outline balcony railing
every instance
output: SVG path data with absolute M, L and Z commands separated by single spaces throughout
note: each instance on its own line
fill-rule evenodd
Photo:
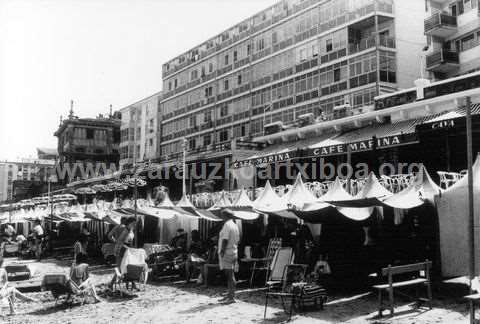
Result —
M 363 51 L 367 49 L 372 48 L 376 46 L 376 41 L 375 37 L 370 37 L 362 39 L 349 44 L 349 54 L 352 54 Z M 395 39 L 392 37 L 380 36 L 379 41 L 379 46 L 390 48 L 395 48 Z
M 459 63 L 459 56 L 458 52 L 451 51 L 445 50 L 441 50 L 426 57 L 426 66 L 427 70 L 430 70 L 436 72 L 447 72 L 454 68 L 456 68 Z
M 448 37 L 456 31 L 457 25 L 457 18 L 453 16 L 443 13 L 436 13 L 429 18 L 424 21 L 424 30 L 425 34 L 434 36 L 443 37 Z

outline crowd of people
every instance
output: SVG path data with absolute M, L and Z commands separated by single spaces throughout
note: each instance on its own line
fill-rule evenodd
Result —
M 270 217 L 267 222 L 261 217 L 255 221 L 243 222 L 236 220 L 232 212 L 225 208 L 222 213 L 224 221 L 210 229 L 208 237 L 202 238 L 198 230 L 192 230 L 189 234 L 181 228 L 177 230 L 166 252 L 178 273 L 184 276 L 187 283 L 194 282 L 201 284 L 207 281 L 206 265 L 217 265 L 224 275 L 227 289 L 226 296 L 219 301 L 223 303 L 235 303 L 236 275 L 245 276 L 249 264 L 243 263 L 241 268 L 239 260 L 246 257 L 259 258 L 265 257 L 271 238 L 281 238 L 283 246 L 292 247 L 295 257 L 295 263 L 307 265 L 307 274 L 312 281 L 328 286 L 332 278 L 332 271 L 336 276 L 341 270 L 342 266 L 346 267 L 348 272 L 356 271 L 361 268 L 362 260 L 357 260 L 352 257 L 365 257 L 363 261 L 375 259 L 359 252 L 361 248 L 368 250 L 374 241 L 381 242 L 374 230 L 369 230 L 372 224 L 348 223 L 322 225 L 321 235 L 312 235 L 311 227 L 305 224 L 280 218 Z M 93 284 L 89 279 L 89 260 L 95 256 L 89 256 L 91 235 L 85 226 L 82 226 L 73 246 L 73 261 L 70 273 L 70 278 L 74 284 L 87 290 L 96 302 L 100 301 Z M 13 224 L 4 224 L 1 229 L 3 244 L 18 244 L 22 250 L 28 250 L 31 255 L 40 260 L 44 251 L 45 231 L 40 221 L 35 221 L 27 237 L 17 233 Z M 114 266 L 120 268 L 126 251 L 136 246 L 137 223 L 135 218 L 122 218 L 120 224 L 113 227 L 106 236 L 115 257 Z M 8 286 L 8 279 L 3 268 L 0 272 L 0 297 L 9 299 L 11 311 L 14 312 L 15 299 L 31 301 L 28 297 L 17 290 Z M 419 226 L 412 215 L 413 222 L 403 221 L 404 227 L 412 222 L 413 230 L 407 232 L 417 234 Z M 115 272 L 108 286 L 112 292 L 119 279 L 118 272 Z M 349 264 L 356 264 L 356 268 L 349 267 Z M 407 238 L 412 239 L 411 235 L 403 235 Z M 349 263 L 341 263 L 350 258 Z M 133 282 L 133 289 L 137 288 Z
M 3 225 L 2 236 L 1 241 L 7 244 L 15 245 L 19 254 L 35 256 L 33 257 L 40 261 L 46 246 L 47 235 L 46 237 L 45 232 L 40 220 L 36 220 L 33 222 L 33 226 L 26 238 L 23 234 L 17 233 L 12 223 L 7 223 Z

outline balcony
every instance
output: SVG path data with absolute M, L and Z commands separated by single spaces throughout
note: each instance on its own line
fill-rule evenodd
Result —
M 349 43 L 349 55 L 366 50 L 370 48 L 376 47 L 376 39 L 373 35 L 372 37 L 364 38 Z M 394 49 L 395 49 L 396 46 L 394 37 L 381 36 L 379 38 L 379 46 Z
M 426 57 L 426 68 L 428 71 L 435 72 L 448 73 L 456 70 L 459 66 L 459 56 L 458 52 L 449 51 L 445 50 L 441 50 Z
M 442 38 L 446 38 L 454 34 L 457 30 L 457 18 L 453 16 L 443 13 L 437 13 L 432 16 L 424 21 L 424 31 L 425 35 L 433 36 Z

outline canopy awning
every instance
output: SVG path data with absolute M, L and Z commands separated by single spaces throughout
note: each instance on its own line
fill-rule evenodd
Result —
M 338 133 L 328 133 L 320 135 L 283 143 L 275 144 L 267 147 L 262 151 L 256 153 L 245 160 L 232 162 L 231 168 L 237 168 L 249 166 L 261 166 L 273 163 L 288 161 L 303 156 L 302 150 L 317 142 L 325 140 L 338 135 Z
M 428 124 L 441 122 L 464 117 L 466 116 L 466 107 L 464 106 L 455 110 L 447 112 L 425 122 L 424 124 Z M 480 113 L 480 104 L 472 104 L 471 107 L 471 114 L 474 115 L 479 115 Z
M 421 124 L 437 116 L 428 116 L 420 118 L 384 124 L 377 124 L 368 126 L 354 130 L 348 131 L 340 135 L 316 143 L 309 146 L 306 155 L 314 157 L 323 156 L 328 156 L 341 154 L 345 154 L 349 151 L 353 153 L 356 152 L 367 151 L 375 149 L 381 149 L 404 145 L 418 143 L 418 138 L 416 132 L 416 126 Z

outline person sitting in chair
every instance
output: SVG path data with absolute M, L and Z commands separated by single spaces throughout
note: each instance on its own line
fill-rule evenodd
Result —
M 6 224 L 4 229 L 3 236 L 5 241 L 12 242 L 16 233 L 16 232 L 12 224 L 8 223 L 9 224 Z
M 81 254 L 87 255 L 88 238 L 89 238 L 87 234 L 81 233 L 77 241 L 75 243 L 73 248 L 74 250 L 74 260 L 76 260 L 77 255 Z
M 93 297 L 96 302 L 101 302 L 96 292 L 95 285 L 91 281 L 89 277 L 87 257 L 84 253 L 77 254 L 73 264 L 72 265 L 70 273 L 70 279 L 78 288 L 82 289 L 82 288 L 86 290 L 89 296 Z
M 187 251 L 187 235 L 181 227 L 180 229 L 178 229 L 176 234 L 175 237 L 171 240 L 170 245 L 172 247 L 179 253 L 183 253 Z
M 5 269 L 1 267 L 3 264 L 4 259 L 0 257 L 0 302 L 7 298 L 9 304 L 10 310 L 10 314 L 13 315 L 15 314 L 15 303 L 17 298 L 23 300 L 27 302 L 34 302 L 38 301 L 22 293 L 15 288 L 9 286 L 8 281 L 8 275 Z

